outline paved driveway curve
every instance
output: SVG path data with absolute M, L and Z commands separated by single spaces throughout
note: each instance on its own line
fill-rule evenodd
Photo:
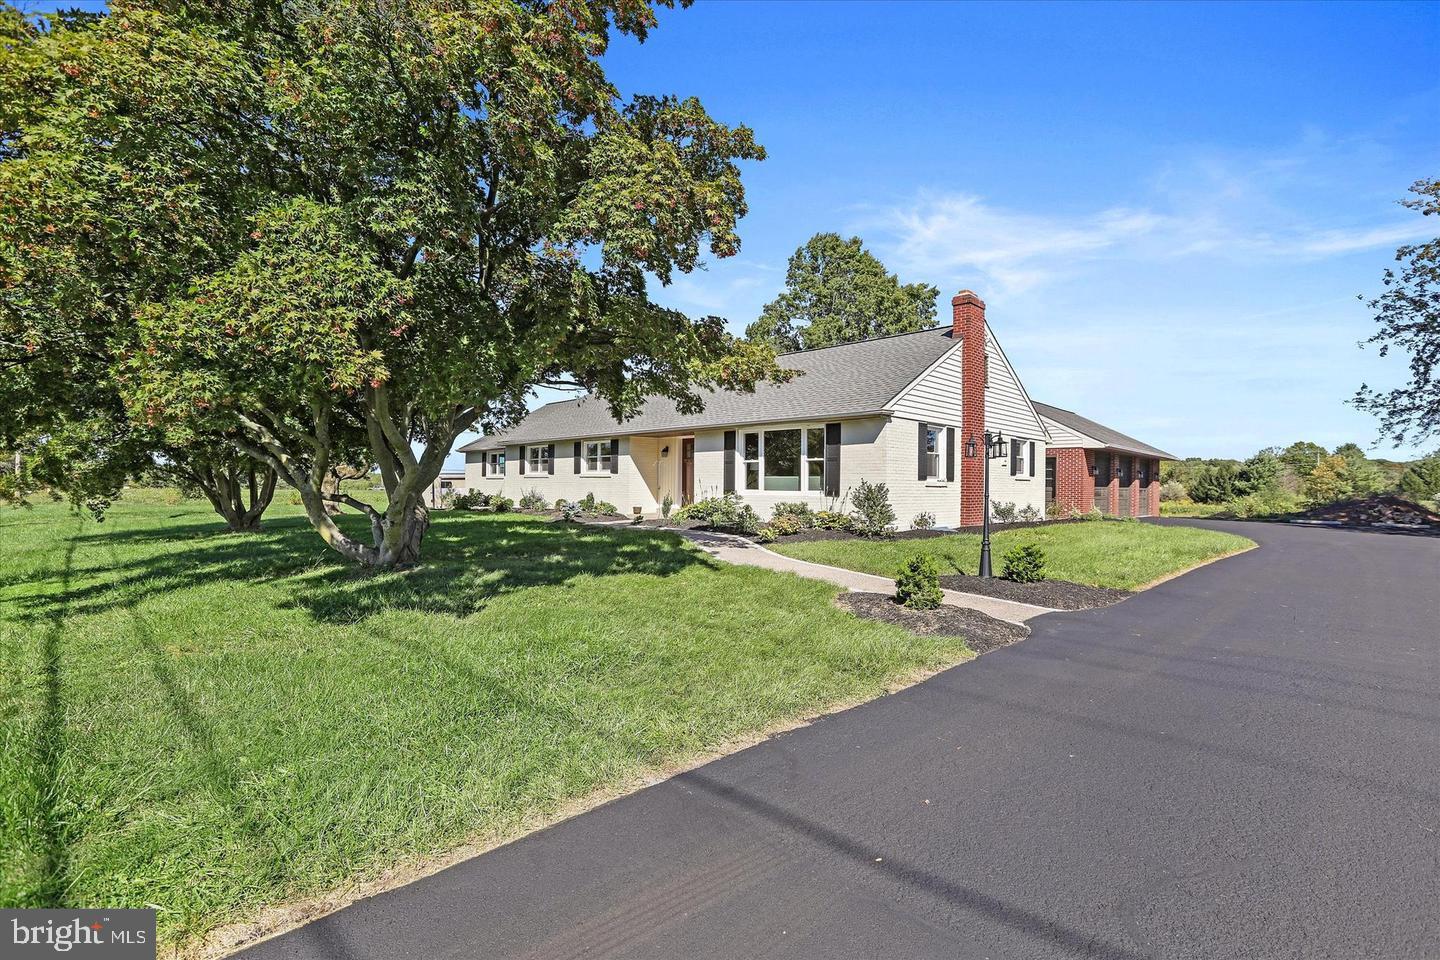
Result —
M 1440 957 L 1440 539 L 1255 524 L 1215 524 L 1251 536 L 1263 547 L 1199 570 L 1111 608 L 1039 617 L 1032 638 L 890 696 L 779 737 L 252 948 L 246 958 L 734 958 L 1112 958 Z

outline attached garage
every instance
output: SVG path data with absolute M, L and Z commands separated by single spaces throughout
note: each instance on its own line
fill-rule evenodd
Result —
M 1046 450 L 1046 484 L 1048 500 L 1063 508 L 1083 512 L 1094 510 L 1113 516 L 1144 517 L 1159 515 L 1160 461 L 1176 459 L 1173 455 L 1070 411 L 1040 403 L 1034 403 L 1051 437 Z

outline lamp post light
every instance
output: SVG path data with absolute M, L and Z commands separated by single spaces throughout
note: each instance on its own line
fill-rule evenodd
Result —
M 1002 433 L 991 434 L 987 431 L 983 434 L 984 448 L 981 467 L 982 471 L 982 498 L 983 502 L 982 525 L 982 540 L 978 574 L 982 578 L 992 578 L 990 530 L 990 495 L 989 464 L 990 460 L 1003 456 L 1005 443 Z M 972 435 L 966 442 L 966 456 L 973 459 L 977 454 L 975 437 Z

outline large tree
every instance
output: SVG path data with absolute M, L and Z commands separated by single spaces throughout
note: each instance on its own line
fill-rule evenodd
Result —
M 844 239 L 837 233 L 818 233 L 797 250 L 789 259 L 784 292 L 764 307 L 761 317 L 747 327 L 746 338 L 782 350 L 807 349 L 857 341 L 877 336 L 922 330 L 934 325 L 938 288 L 924 284 L 903 284 L 855 237 Z
M 1417 443 L 1440 434 L 1440 237 L 1424 242 L 1400 247 L 1394 257 L 1401 267 L 1386 269 L 1382 282 L 1386 290 L 1369 302 L 1380 329 L 1365 342 L 1378 344 L 1381 357 L 1394 349 L 1409 355 L 1410 381 L 1395 389 L 1376 391 L 1363 383 L 1353 400 L 1358 407 L 1379 416 L 1381 431 L 1398 444 Z M 1414 196 L 1400 202 L 1425 216 L 1440 215 L 1440 178 L 1416 181 L 1410 189 Z
M 456 439 L 469 428 L 500 429 L 520 415 L 535 385 L 562 385 L 595 392 L 622 418 L 655 393 L 695 410 L 706 387 L 741 388 L 778 374 L 770 351 L 729 338 L 719 317 L 694 320 L 650 302 L 646 283 L 737 251 L 736 223 L 746 210 L 737 161 L 764 157 L 748 128 L 717 124 L 694 99 L 640 95 L 623 102 L 600 65 L 614 32 L 643 39 L 656 22 L 652 3 L 630 0 L 312 0 L 301 3 L 115 0 L 109 16 L 86 28 L 26 33 L 0 81 L 23 96 L 0 126 L 8 130 L 4 199 L 17 201 L 17 221 L 0 226 L 33 266 L 21 280 L 35 353 L 96 345 L 135 421 L 174 434 L 224 438 L 296 487 L 311 523 L 335 550 L 370 567 L 414 562 L 428 521 L 422 498 Z M 339 463 L 377 463 L 389 500 L 379 509 L 326 484 Z M 352 536 L 328 512 L 340 502 L 369 519 L 369 536 Z

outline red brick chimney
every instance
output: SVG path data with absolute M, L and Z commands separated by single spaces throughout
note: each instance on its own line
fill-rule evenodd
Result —
M 962 291 L 952 299 L 953 320 L 952 336 L 962 340 L 962 419 L 958 454 L 961 465 L 960 477 L 961 523 L 967 527 L 983 523 L 983 470 L 988 462 L 985 449 L 985 384 L 987 375 L 985 305 L 978 295 L 968 289 Z M 974 457 L 966 456 L 972 438 L 977 452 Z

